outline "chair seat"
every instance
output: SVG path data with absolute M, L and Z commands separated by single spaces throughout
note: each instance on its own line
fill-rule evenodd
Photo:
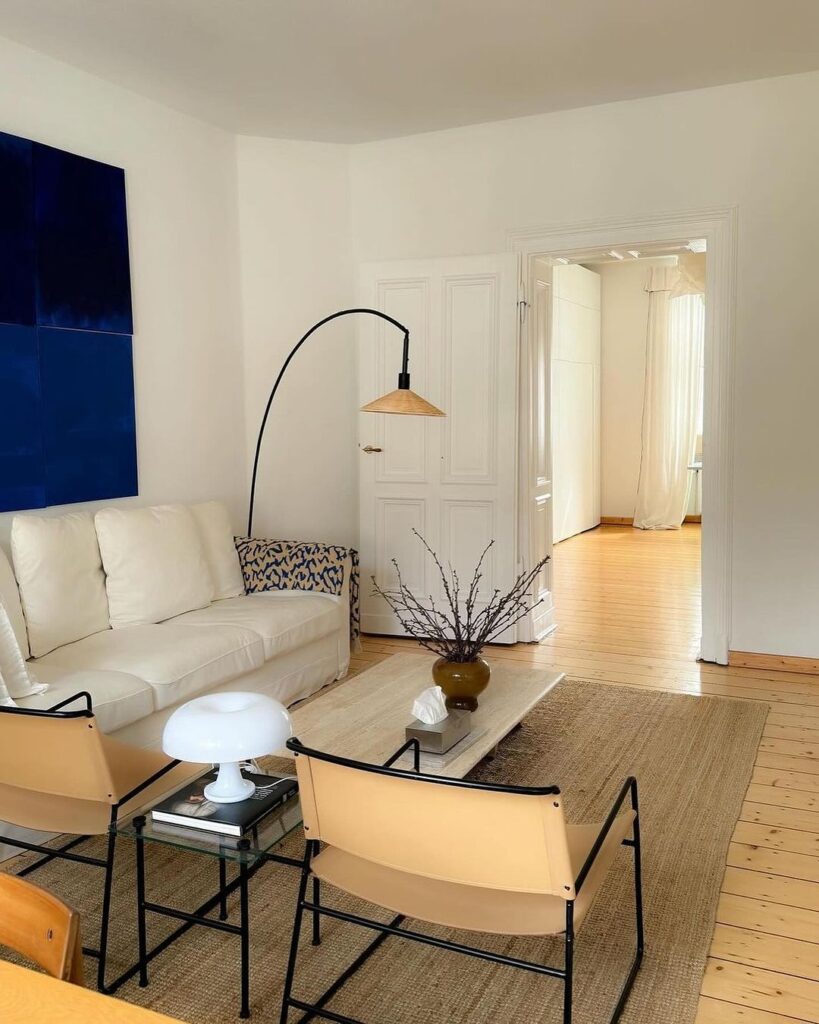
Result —
M 545 935 L 562 933 L 565 929 L 566 901 L 559 897 L 528 892 L 513 892 L 460 884 L 413 874 L 369 861 L 334 847 L 326 847 L 311 863 L 312 870 L 322 881 L 373 904 L 421 921 L 467 930 L 508 935 Z M 615 821 L 575 901 L 574 930 L 579 929 L 623 841 L 630 833 L 635 812 L 622 813 Z M 600 830 L 600 825 L 567 826 L 572 867 L 577 876 Z

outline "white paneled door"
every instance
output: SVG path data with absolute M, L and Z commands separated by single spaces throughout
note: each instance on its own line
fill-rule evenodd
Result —
M 552 268 L 551 408 L 553 511 L 553 537 L 555 543 L 599 525 L 601 514 L 600 419 L 601 316 L 600 275 L 579 265 L 565 265 Z
M 521 347 L 520 392 L 521 409 L 520 460 L 521 495 L 520 536 L 527 568 L 552 555 L 553 541 L 553 524 L 550 414 L 551 404 L 551 366 L 550 359 L 553 269 L 546 259 L 535 258 L 530 268 L 528 320 Z M 533 613 L 519 624 L 519 639 L 531 642 L 542 638 L 555 628 L 555 614 L 552 593 L 552 566 L 550 561 L 543 568 L 534 582 L 532 591 Z
M 360 413 L 359 421 L 360 479 L 360 529 L 362 628 L 366 632 L 400 635 L 404 632 L 382 598 L 372 595 L 371 576 L 386 590 L 396 586 L 395 559 L 405 582 L 421 598 L 440 604 L 444 597 L 434 564 L 412 532 L 417 529 L 445 564 L 451 563 L 467 587 L 482 550 L 490 540 L 496 541 L 484 566 L 479 601 L 511 585 L 516 575 L 518 255 L 494 255 L 369 264 L 362 267 L 361 302 L 385 312 L 409 327 L 411 387 L 446 413 L 444 419 Z M 401 332 L 377 318 L 359 318 L 360 401 L 361 405 L 394 388 L 400 363 Z M 515 630 L 509 630 L 502 640 L 514 643 Z

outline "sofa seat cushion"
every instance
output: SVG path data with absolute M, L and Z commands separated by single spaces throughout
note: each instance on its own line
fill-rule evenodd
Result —
M 143 680 L 133 675 L 116 671 L 90 670 L 65 673 L 52 666 L 45 667 L 38 663 L 38 675 L 50 684 L 46 693 L 16 699 L 17 707 L 45 710 L 81 691 L 86 691 L 91 694 L 94 711 L 101 729 L 107 734 L 140 720 L 152 714 L 154 710 L 154 700 L 152 688 Z M 64 710 L 78 710 L 84 707 L 84 702 L 79 701 Z
M 264 661 L 264 648 L 260 636 L 249 629 L 234 625 L 212 625 L 206 628 L 174 623 L 163 623 L 128 627 L 104 632 L 58 649 L 35 663 L 35 670 L 43 677 L 42 666 L 60 669 L 67 673 L 90 669 L 129 673 L 147 682 L 153 691 L 154 707 L 158 710 L 192 697 L 261 666 Z
M 338 630 L 348 628 L 345 619 L 346 611 L 338 600 L 328 595 L 289 591 L 278 591 L 254 594 L 217 601 L 206 608 L 186 613 L 173 619 L 172 623 L 203 627 L 220 626 L 239 626 L 248 628 L 261 637 L 264 644 L 264 655 L 266 660 L 298 648 Z

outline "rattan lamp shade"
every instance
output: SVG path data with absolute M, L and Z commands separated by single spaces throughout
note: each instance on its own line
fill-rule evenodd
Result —
M 361 407 L 361 411 L 367 412 L 423 416 L 442 417 L 446 414 L 411 390 L 399 388 Z

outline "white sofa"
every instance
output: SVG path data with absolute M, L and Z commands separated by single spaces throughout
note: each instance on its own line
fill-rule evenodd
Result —
M 107 509 L 93 517 L 80 512 L 61 517 L 24 515 L 14 518 L 11 543 L 15 571 L 0 550 L 0 598 L 27 663 L 39 683 L 49 684 L 45 692 L 15 698 L 17 706 L 45 709 L 81 690 L 89 691 L 101 729 L 139 747 L 159 747 L 165 722 L 177 706 L 203 693 L 247 689 L 267 694 L 288 705 L 347 673 L 349 662 L 349 564 L 340 595 L 284 589 L 246 595 L 228 518 L 223 507 L 214 502 L 194 506 L 159 506 L 149 509 Z

